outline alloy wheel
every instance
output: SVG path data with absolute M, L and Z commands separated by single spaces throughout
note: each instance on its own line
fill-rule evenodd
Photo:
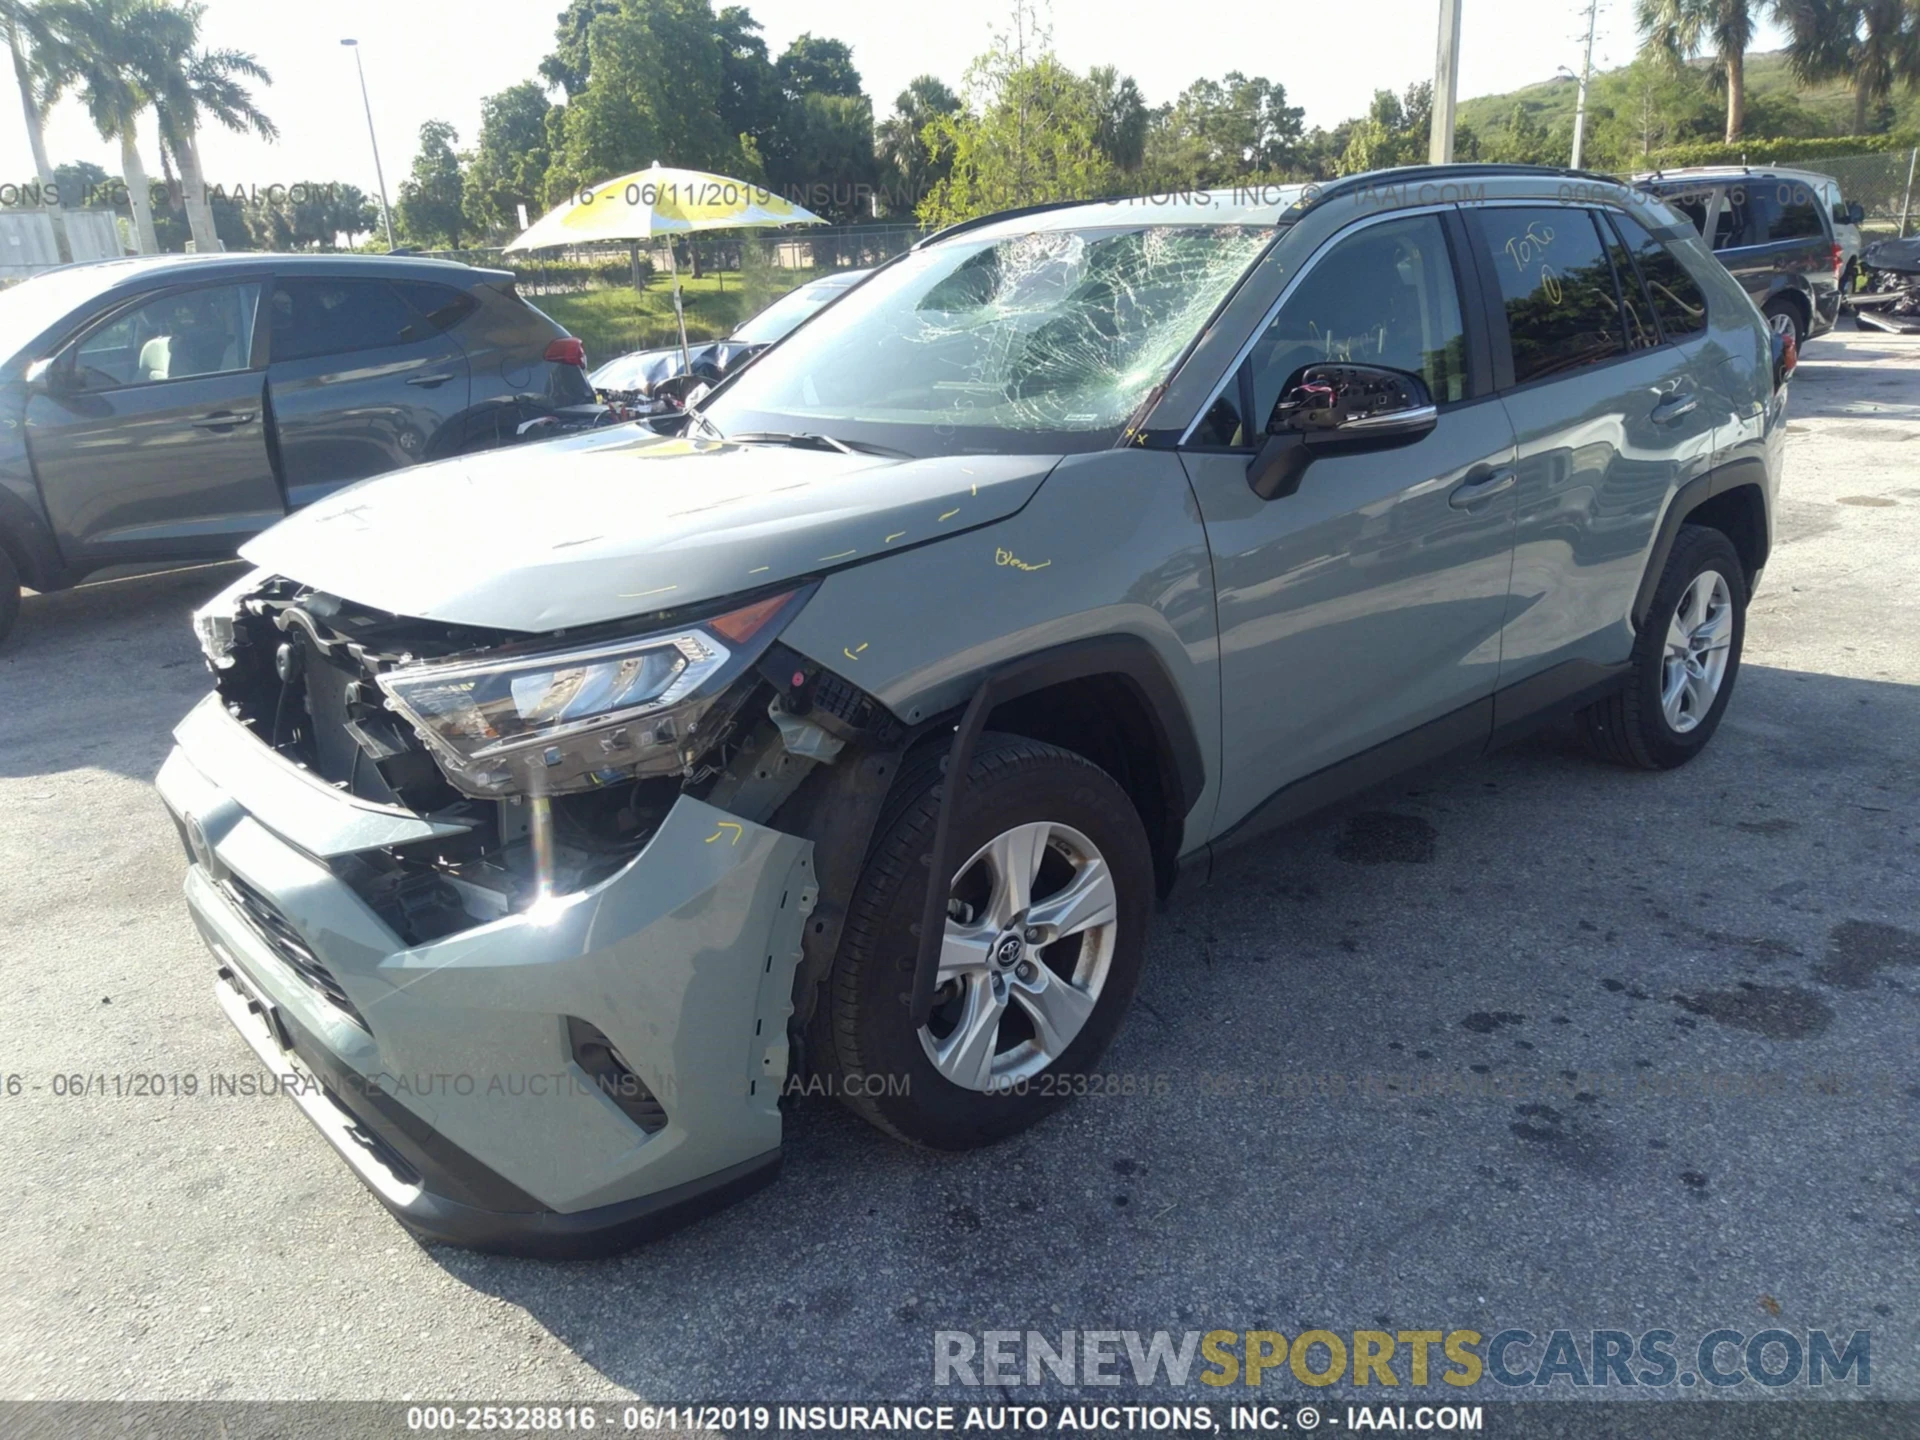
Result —
M 1733 630 L 1733 611 L 1728 583 L 1719 572 L 1709 569 L 1697 574 L 1683 593 L 1668 626 L 1661 681 L 1661 701 L 1667 724 L 1677 734 L 1686 734 L 1696 728 L 1710 712 L 1726 675 Z
M 1011 827 L 978 849 L 952 878 L 933 1013 L 918 1034 L 927 1057 L 946 1079 L 966 1089 L 985 1091 L 1007 1088 L 1040 1073 L 1064 1054 L 1090 1018 L 1112 965 L 1117 928 L 1117 899 L 1112 870 L 1093 842 L 1072 827 L 1045 821 Z

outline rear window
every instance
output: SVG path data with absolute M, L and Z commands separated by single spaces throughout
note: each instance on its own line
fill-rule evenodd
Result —
M 454 287 L 427 282 L 397 281 L 391 283 L 410 307 L 435 332 L 444 332 L 457 326 L 478 308 L 479 301 L 469 293 Z
M 1666 342 L 1681 341 L 1705 332 L 1707 325 L 1707 304 L 1705 294 L 1677 256 L 1632 216 L 1618 213 L 1611 216 L 1635 262 Z

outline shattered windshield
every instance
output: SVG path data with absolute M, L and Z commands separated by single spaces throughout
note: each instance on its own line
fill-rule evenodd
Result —
M 1007 238 L 939 243 L 885 268 L 743 373 L 705 407 L 705 416 L 722 432 L 806 433 L 891 446 L 913 454 L 1091 448 L 1109 442 L 1273 234 L 1268 226 L 1148 226 L 1034 232 Z

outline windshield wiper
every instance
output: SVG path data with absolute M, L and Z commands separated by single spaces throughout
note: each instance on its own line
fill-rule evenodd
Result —
M 864 454 L 890 458 L 913 458 L 908 452 L 865 442 L 850 442 L 816 432 L 793 432 L 760 431 L 739 433 L 726 437 L 731 443 L 752 444 L 773 444 L 851 454 Z

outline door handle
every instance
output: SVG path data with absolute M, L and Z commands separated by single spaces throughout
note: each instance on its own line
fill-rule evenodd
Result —
M 229 432 L 236 427 L 251 422 L 255 417 L 255 412 L 244 412 L 222 411 L 213 413 L 191 423 L 197 427 L 221 433 Z
M 1466 508 L 1504 492 L 1515 485 L 1517 477 L 1513 469 L 1502 469 L 1475 480 L 1470 480 L 1456 487 L 1448 496 L 1449 504 L 1454 508 Z
M 1695 410 L 1699 403 L 1697 395 L 1691 393 L 1666 395 L 1655 404 L 1650 417 L 1655 424 L 1666 424 L 1681 418 Z
M 426 388 L 432 388 L 451 380 L 455 377 L 451 372 L 409 377 L 405 383 L 410 385 Z

